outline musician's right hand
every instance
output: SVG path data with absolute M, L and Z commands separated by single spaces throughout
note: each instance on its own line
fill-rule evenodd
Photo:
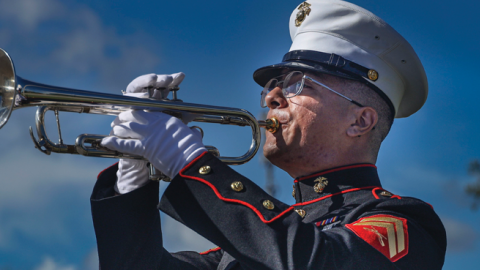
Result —
M 103 147 L 123 153 L 143 157 L 150 161 L 153 166 L 172 179 L 190 162 L 207 150 L 203 144 L 201 135 L 199 131 L 195 129 L 191 129 L 187 126 L 178 118 L 159 112 L 149 112 L 138 110 L 121 112 L 113 123 L 112 135 L 102 139 L 101 144 Z
M 149 98 L 148 88 L 164 89 L 154 91 L 152 98 L 161 99 L 167 96 L 170 88 L 174 86 L 177 86 L 184 80 L 185 74 L 181 72 L 169 75 L 146 74 L 135 78 L 127 87 L 124 95 L 140 98 Z M 149 173 L 147 165 L 147 161 L 130 159 L 120 159 L 119 161 L 117 175 L 117 182 L 114 188 L 118 194 L 124 194 L 143 186 L 149 182 Z M 113 129 L 115 121 L 111 124 Z

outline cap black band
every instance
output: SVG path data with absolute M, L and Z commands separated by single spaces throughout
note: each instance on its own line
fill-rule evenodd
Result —
M 285 54 L 282 62 L 300 62 L 304 61 L 308 62 L 312 62 L 338 70 L 350 75 L 349 78 L 359 81 L 367 85 L 379 95 L 386 102 L 390 109 L 394 118 L 395 115 L 395 108 L 393 104 L 386 94 L 369 80 L 368 79 L 368 73 L 370 69 L 348 60 L 339 55 L 307 50 L 294 50 L 296 51 L 291 51 Z
M 368 73 L 370 69 L 367 68 L 350 61 L 338 55 L 334 54 L 330 54 L 316 51 L 302 50 L 294 50 L 296 51 L 291 51 L 284 55 L 283 62 L 298 60 L 302 60 L 311 61 L 330 66 L 339 69 L 341 69 L 350 73 L 366 78 L 368 78 Z

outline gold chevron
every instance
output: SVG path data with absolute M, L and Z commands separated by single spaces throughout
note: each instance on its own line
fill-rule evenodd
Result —
M 395 230 L 394 225 L 390 223 L 380 222 L 370 222 L 362 220 L 361 222 L 354 224 L 354 226 L 363 226 L 368 225 L 386 228 L 387 232 L 387 237 L 389 246 L 390 258 L 394 257 L 397 253 L 396 249 Z
M 398 253 L 402 252 L 405 248 L 405 243 L 404 232 L 403 223 L 401 220 L 389 217 L 372 217 L 368 218 L 368 217 L 359 222 L 361 223 L 369 221 L 379 221 L 392 222 L 395 224 L 397 236 L 397 243 Z

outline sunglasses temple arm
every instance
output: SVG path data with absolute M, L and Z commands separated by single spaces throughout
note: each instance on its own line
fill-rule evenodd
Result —
M 357 102 L 353 100 L 350 101 L 350 102 L 360 107 L 364 107 L 364 106 Z
M 305 78 L 317 84 L 322 86 L 323 87 L 334 93 L 343 98 L 360 107 L 364 107 L 364 106 L 357 102 L 349 98 L 338 92 L 334 90 L 322 83 L 317 81 L 314 79 L 310 77 L 305 75 L 304 78 Z

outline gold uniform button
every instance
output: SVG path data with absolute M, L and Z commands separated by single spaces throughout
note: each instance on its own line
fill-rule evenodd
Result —
M 391 197 L 392 195 L 390 192 L 386 191 L 382 191 L 380 194 L 380 195 L 388 197 Z
M 211 167 L 207 165 L 208 166 L 203 166 L 199 169 L 199 173 L 203 175 L 207 174 L 211 172 Z
M 243 184 L 241 183 L 243 182 L 237 181 L 236 181 L 232 183 L 231 186 L 232 190 L 233 190 L 237 192 L 239 192 L 243 190 L 244 188 Z
M 270 210 L 273 210 L 274 208 L 274 204 L 269 200 L 265 200 L 263 201 L 263 205 L 266 209 Z
M 304 210 L 300 209 L 299 210 L 295 210 L 303 219 L 305 217 L 306 213 Z
M 379 80 L 378 79 L 379 75 L 377 71 L 372 69 L 368 71 L 368 78 L 373 81 Z

